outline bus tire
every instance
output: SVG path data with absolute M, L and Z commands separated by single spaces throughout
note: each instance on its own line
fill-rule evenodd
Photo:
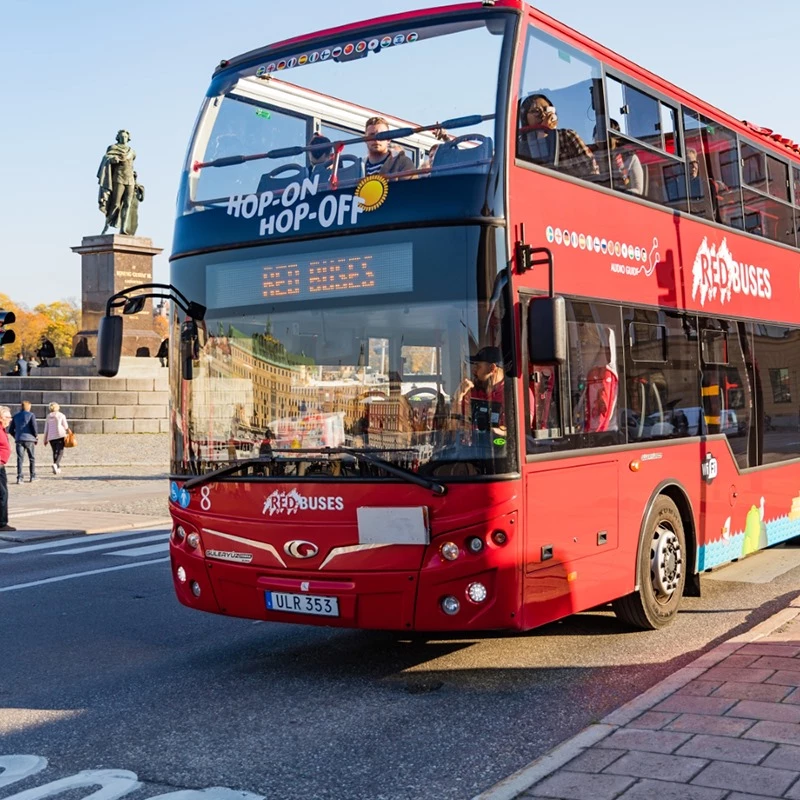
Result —
M 617 617 L 635 628 L 643 630 L 655 630 L 663 628 L 672 623 L 676 617 L 686 581 L 686 545 L 683 525 L 677 505 L 666 495 L 659 495 L 651 507 L 644 530 L 644 536 L 638 557 L 637 574 L 638 590 L 626 596 L 613 601 L 612 606 Z

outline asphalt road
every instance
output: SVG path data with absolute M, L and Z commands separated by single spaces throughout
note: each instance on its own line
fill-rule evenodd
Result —
M 49 760 L 43 773 L 0 789 L 0 797 L 89 769 L 130 769 L 145 785 L 125 797 L 138 800 L 181 789 L 228 787 L 282 800 L 406 800 L 467 800 L 699 656 L 702 651 L 770 616 L 796 595 L 800 584 L 800 549 L 787 547 L 761 554 L 703 581 L 703 598 L 686 600 L 674 626 L 659 633 L 629 632 L 608 611 L 585 613 L 527 634 L 411 640 L 395 635 L 252 622 L 197 614 L 174 600 L 165 548 L 167 532 L 151 531 L 54 543 L 25 551 L 0 548 L 0 755 L 35 754 Z

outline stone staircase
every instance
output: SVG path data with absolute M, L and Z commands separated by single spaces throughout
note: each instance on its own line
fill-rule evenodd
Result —
M 143 377 L 124 377 L 106 378 L 83 376 L 50 375 L 51 369 L 40 369 L 41 374 L 28 377 L 0 376 L 0 405 L 7 405 L 15 414 L 23 400 L 28 400 L 39 424 L 39 432 L 43 433 L 44 423 L 50 402 L 57 402 L 65 415 L 71 428 L 76 434 L 123 433 L 168 433 L 168 400 L 169 396 L 167 370 L 163 368 L 158 376 Z

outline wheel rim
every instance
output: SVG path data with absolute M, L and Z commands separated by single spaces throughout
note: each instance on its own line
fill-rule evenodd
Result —
M 663 522 L 655 529 L 651 545 L 651 560 L 650 567 L 652 584 L 657 601 L 661 603 L 666 603 L 672 598 L 680 583 L 683 566 L 683 556 L 679 539 L 674 530 L 668 523 Z

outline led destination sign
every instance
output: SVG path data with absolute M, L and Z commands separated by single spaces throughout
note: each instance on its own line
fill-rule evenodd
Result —
M 254 305 L 263 302 L 277 302 L 311 300 L 333 297 L 346 297 L 362 295 L 407 292 L 413 290 L 413 261 L 412 244 L 408 242 L 355 249 L 318 251 L 297 256 L 286 256 L 211 265 L 207 265 L 207 305 L 211 308 L 224 308 Z

